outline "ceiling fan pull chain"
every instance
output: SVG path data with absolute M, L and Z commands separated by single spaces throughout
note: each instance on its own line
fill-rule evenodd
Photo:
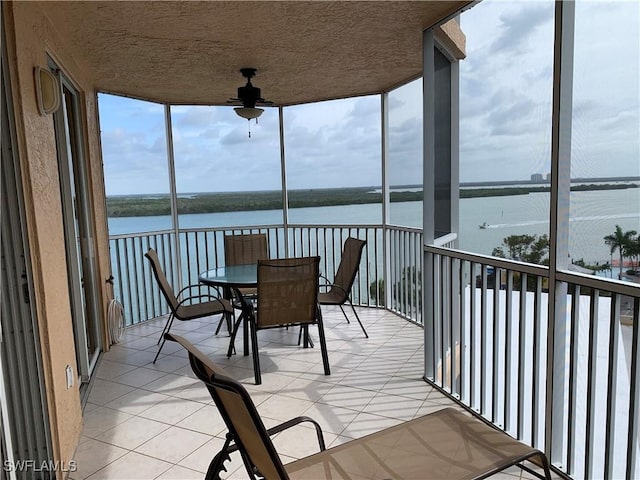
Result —
M 248 122 L 248 137 L 251 138 L 250 123 L 250 119 Z

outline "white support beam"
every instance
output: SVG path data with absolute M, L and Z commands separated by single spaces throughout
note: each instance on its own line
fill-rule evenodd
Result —
M 566 316 L 567 294 L 567 284 L 556 281 L 557 271 L 568 269 L 569 261 L 568 245 L 570 198 L 572 102 L 575 1 L 558 1 L 555 5 L 553 93 L 551 153 L 550 246 L 550 271 L 549 285 L 553 286 L 554 301 L 549 301 L 547 350 L 545 422 L 545 441 L 544 450 L 552 464 L 561 465 L 563 461 L 562 453 L 564 433 L 566 428 L 567 402 L 565 396 L 568 378 L 565 370 L 569 339 L 569 330 Z
M 165 119 L 165 130 L 169 179 L 172 228 L 174 235 L 174 242 L 175 260 L 174 269 L 177 273 L 177 281 L 180 289 L 183 288 L 181 252 L 179 233 L 179 224 L 177 200 L 177 191 L 175 169 L 175 163 L 174 148 L 172 132 L 171 107 L 168 103 L 164 105 Z
M 433 244 L 435 235 L 434 219 L 435 215 L 435 68 L 434 50 L 435 46 L 433 32 L 429 30 L 423 32 L 423 245 Z M 434 311 L 432 307 L 434 303 L 434 294 L 433 271 L 430 253 L 423 253 L 423 269 L 424 341 L 424 358 L 425 378 L 435 378 L 436 368 L 434 361 Z

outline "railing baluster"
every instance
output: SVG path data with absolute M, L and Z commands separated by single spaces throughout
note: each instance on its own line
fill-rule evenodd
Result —
M 638 450 L 637 443 L 640 436 L 640 419 L 638 419 L 638 408 L 640 405 L 640 389 L 638 383 L 638 379 L 640 379 L 640 343 L 639 339 L 640 333 L 640 298 L 636 297 L 634 300 L 632 316 L 632 341 L 631 358 L 630 381 L 629 408 L 629 420 L 627 436 L 626 480 L 630 480 L 637 478 L 638 466 L 639 468 L 637 454 Z
M 520 285 L 519 324 L 519 328 L 518 332 L 519 338 L 518 365 L 518 416 L 517 439 L 523 439 L 525 435 L 524 429 L 526 417 L 525 412 L 525 406 L 524 402 L 525 398 L 526 360 L 525 356 L 526 348 L 526 341 L 527 337 L 526 332 L 527 299 L 528 291 L 528 277 L 526 273 L 522 273 Z
M 140 265 L 140 276 L 136 278 L 140 278 L 141 282 L 140 283 L 141 293 L 138 300 L 139 308 L 140 311 L 144 310 L 145 314 L 145 318 L 148 318 L 147 313 L 147 294 L 145 277 L 144 272 L 145 265 L 144 258 L 143 238 L 147 238 L 140 236 L 139 239 Z
M 596 367 L 597 353 L 598 317 L 599 291 L 595 289 L 592 290 L 589 315 L 589 339 L 587 369 L 587 397 L 586 401 L 587 409 L 587 425 L 585 437 L 585 455 L 584 474 L 585 478 L 594 478 L 593 467 L 592 463 L 594 456 L 596 446 L 594 440 L 596 410 L 597 408 L 594 399 L 594 390 L 597 383 Z
M 539 443 L 540 434 L 539 429 L 539 422 L 540 399 L 544 392 L 539 392 L 539 387 L 542 383 L 540 377 L 540 360 L 542 356 L 540 350 L 543 343 L 541 336 L 542 312 L 541 304 L 542 290 L 542 278 L 538 276 L 536 282 L 534 300 L 534 320 L 533 343 L 532 388 L 532 427 L 530 445 L 537 447 Z
M 611 297 L 609 324 L 609 345 L 608 368 L 609 374 L 606 393 L 607 398 L 606 407 L 606 430 L 604 448 L 605 455 L 604 472 L 604 478 L 613 478 L 613 474 L 612 470 L 615 463 L 615 456 L 617 452 L 614 449 L 615 427 L 615 400 L 614 396 L 618 386 L 618 360 L 619 350 L 618 346 L 619 338 L 620 314 L 620 296 L 614 293 Z
M 492 344 L 492 392 L 491 396 L 492 418 L 493 424 L 497 423 L 499 414 L 499 384 L 500 350 L 500 304 L 501 270 L 498 268 L 494 268 L 493 308 L 492 323 L 492 333 L 493 337 Z
M 459 355 L 456 355 L 456 342 L 459 338 L 459 333 L 457 328 L 458 322 L 454 319 L 456 283 L 457 276 L 454 273 L 454 265 L 456 264 L 457 260 L 450 257 L 444 257 L 448 260 L 449 280 L 449 325 L 450 339 L 449 343 L 450 357 L 450 381 L 452 394 L 459 394 L 459 390 L 457 386 L 456 375 L 457 369 L 456 367 L 459 359 Z
M 134 317 L 134 312 L 132 298 L 132 288 L 130 272 L 131 271 L 130 267 L 129 258 L 129 251 L 127 239 L 126 238 L 124 244 L 125 250 L 125 262 L 126 282 L 129 287 L 128 290 L 128 302 L 130 318 L 132 319 L 132 323 L 136 323 L 136 317 Z
M 575 285 L 571 302 L 571 313 L 569 365 L 569 396 L 568 401 L 569 405 L 568 414 L 568 426 L 566 472 L 571 475 L 575 467 L 575 439 L 577 427 L 577 400 L 578 378 L 577 374 L 579 345 L 578 346 L 579 332 L 580 306 L 580 285 Z
M 115 240 L 116 254 L 117 279 L 119 292 L 118 291 L 118 296 L 124 303 L 125 301 L 122 271 L 121 263 L 120 246 L 122 242 L 119 239 Z M 134 319 L 129 314 L 129 323 L 132 324 Z
M 487 339 L 486 323 L 487 309 L 487 266 L 483 264 L 481 267 L 481 276 L 482 282 L 481 286 L 480 319 L 480 349 L 481 361 L 480 384 L 481 388 L 480 397 L 480 410 L 481 414 L 485 415 L 486 393 L 481 389 L 486 385 L 487 359 L 486 345 Z
M 504 368 L 504 411 L 503 420 L 504 430 L 508 432 L 512 428 L 511 424 L 512 384 L 512 365 L 513 361 L 512 344 L 513 337 L 512 326 L 513 317 L 512 313 L 513 305 L 513 270 L 506 270 L 506 290 L 505 313 L 505 324 L 504 335 L 505 339 Z
M 476 300 L 476 269 L 477 271 L 476 263 L 472 261 L 470 264 L 470 319 L 470 399 L 469 405 L 473 408 L 478 409 L 477 404 L 476 393 L 475 393 L 477 381 L 476 354 L 477 356 L 477 324 L 476 319 L 477 315 Z
M 460 348 L 460 370 L 459 374 L 460 398 L 463 402 L 469 401 L 467 383 L 468 375 L 466 375 L 467 359 L 467 351 L 466 347 L 467 343 L 467 337 L 466 324 L 464 320 L 466 317 L 466 282 L 465 275 L 467 264 L 467 262 L 463 260 L 459 260 L 459 314 L 458 318 L 460 335 L 459 350 Z

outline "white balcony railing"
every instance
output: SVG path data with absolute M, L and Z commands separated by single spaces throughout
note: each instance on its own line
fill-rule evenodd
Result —
M 224 265 L 224 236 L 251 233 L 263 233 L 267 234 L 271 258 L 313 255 L 321 256 L 321 272 L 331 280 L 340 262 L 342 246 L 348 235 L 367 241 L 357 278 L 351 291 L 354 304 L 371 307 L 386 307 L 416 323 L 422 323 L 422 301 L 419 286 L 422 269 L 422 235 L 420 230 L 396 227 L 387 228 L 386 238 L 380 225 L 288 225 L 286 229 L 278 225 L 229 228 L 192 229 L 178 231 L 170 230 L 110 236 L 111 261 L 114 278 L 114 294 L 124 305 L 126 324 L 131 325 L 169 313 L 167 306 L 160 294 L 144 254 L 150 248 L 156 249 L 166 275 L 176 290 L 187 284 L 197 284 L 201 272 Z M 385 255 L 385 245 L 388 245 L 389 253 Z M 385 284 L 391 285 L 392 289 L 386 289 Z
M 640 286 L 566 271 L 557 272 L 555 285 L 550 285 L 549 268 L 430 246 L 425 248 L 426 289 L 425 334 L 426 378 L 468 408 L 518 439 L 546 451 L 557 469 L 575 478 L 640 478 L 638 421 L 640 364 L 638 347 L 640 299 Z M 548 366 L 549 302 L 555 299 L 549 292 L 556 294 L 553 366 Z

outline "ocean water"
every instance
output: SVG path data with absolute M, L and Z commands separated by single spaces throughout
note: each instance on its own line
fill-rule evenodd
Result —
M 505 237 L 516 234 L 549 234 L 550 193 L 533 193 L 527 195 L 460 199 L 459 244 L 461 250 L 488 255 L 501 244 Z M 571 259 L 583 259 L 588 263 L 605 263 L 611 260 L 610 249 L 602 239 L 615 231 L 616 225 L 620 225 L 623 231 L 634 230 L 640 233 L 640 188 L 633 189 L 574 192 L 570 193 L 569 252 Z M 289 214 L 289 224 L 380 224 L 382 212 L 380 204 L 290 209 Z M 180 228 L 203 228 L 237 226 L 282 224 L 282 212 L 278 210 L 183 215 L 179 217 Z M 109 235 L 145 232 L 171 228 L 171 216 L 109 218 Z M 422 228 L 422 202 L 391 203 L 391 223 L 395 225 Z M 487 227 L 479 228 L 485 222 Z

